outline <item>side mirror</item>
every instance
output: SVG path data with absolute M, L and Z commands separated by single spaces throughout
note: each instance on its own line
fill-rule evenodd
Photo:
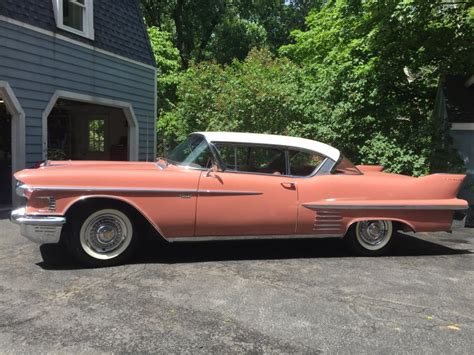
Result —
M 217 165 L 214 161 L 211 166 L 208 170 L 206 174 L 206 177 L 208 177 L 215 173 L 220 172 L 218 171 L 223 171 L 223 170 L 219 168 L 218 163 Z

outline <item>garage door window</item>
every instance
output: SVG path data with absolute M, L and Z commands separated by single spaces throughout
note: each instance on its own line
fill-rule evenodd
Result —
M 94 119 L 89 121 L 89 151 L 92 152 L 105 152 L 105 119 Z

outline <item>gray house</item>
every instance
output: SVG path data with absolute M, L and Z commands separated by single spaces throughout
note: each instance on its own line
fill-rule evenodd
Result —
M 11 173 L 26 167 L 30 167 L 45 159 L 110 160 L 152 160 L 155 155 L 155 128 L 156 113 L 155 62 L 137 0 L 0 0 L 0 206 L 12 204 Z

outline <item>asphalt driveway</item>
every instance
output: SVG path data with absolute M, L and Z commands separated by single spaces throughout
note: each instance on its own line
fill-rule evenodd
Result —
M 0 223 L 0 352 L 63 352 L 86 353 L 105 352 L 216 353 L 332 353 L 339 352 L 472 353 L 474 349 L 474 228 L 453 233 L 425 234 L 417 236 L 403 235 L 400 244 L 391 256 L 375 258 L 354 257 L 343 250 L 339 240 L 260 241 L 200 243 L 165 245 L 158 242 L 148 243 L 134 264 L 104 269 L 82 269 L 59 255 L 56 247 L 40 248 L 19 236 L 18 228 L 4 218 Z

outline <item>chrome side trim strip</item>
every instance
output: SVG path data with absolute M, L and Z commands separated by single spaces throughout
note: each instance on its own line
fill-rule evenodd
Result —
M 201 190 L 197 193 L 199 193 L 199 195 L 260 195 L 264 194 L 262 192 L 254 191 L 247 191 L 227 190 Z
M 172 194 L 213 195 L 260 195 L 264 193 L 255 191 L 222 190 L 207 190 L 185 189 L 178 189 L 160 188 L 156 189 L 144 188 L 125 188 L 103 187 L 78 187 L 70 186 L 72 187 L 62 186 L 33 186 L 21 185 L 20 188 L 32 191 L 62 191 L 85 192 L 113 192 L 136 193 L 151 193 Z
M 331 238 L 341 238 L 345 235 L 341 234 L 318 234 L 316 235 L 255 235 L 233 236 L 205 236 L 183 237 L 167 237 L 166 239 L 170 242 L 189 242 L 212 241 L 225 241 L 248 240 L 260 240 L 283 239 L 308 239 Z
M 197 193 L 197 190 L 192 189 L 172 189 L 162 188 L 158 189 L 142 188 L 125 188 L 103 187 L 93 187 L 55 186 L 31 186 L 22 185 L 23 188 L 28 189 L 32 191 L 58 191 L 91 192 L 124 192 L 147 193 Z
M 422 206 L 406 205 L 350 205 L 323 205 L 307 204 L 303 204 L 303 206 L 309 209 L 314 210 L 323 209 L 327 209 L 348 210 L 346 209 L 355 210 L 379 210 L 377 209 L 386 210 L 464 210 L 468 209 L 468 207 L 452 205 L 426 205 Z

